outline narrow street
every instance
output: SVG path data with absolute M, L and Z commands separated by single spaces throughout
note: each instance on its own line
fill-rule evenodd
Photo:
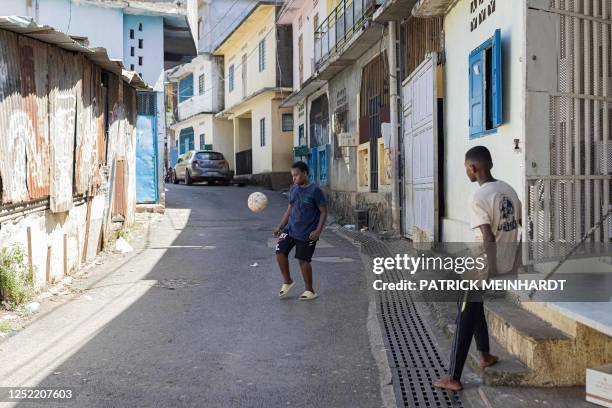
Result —
M 314 257 L 323 259 L 314 261 L 315 283 L 321 297 L 313 302 L 301 302 L 296 299 L 303 290 L 296 261 L 291 262 L 294 278 L 298 282 L 289 299 L 280 302 L 276 295 L 281 282 L 275 263 L 271 231 L 285 208 L 286 200 L 282 193 L 267 191 L 270 206 L 261 214 L 251 214 L 246 205 L 247 197 L 255 188 L 168 185 L 166 213 L 143 227 L 139 238 L 130 240 L 135 250 L 125 256 L 114 255 L 73 283 L 75 293 L 57 304 L 45 302 L 36 320 L 24 330 L 0 344 L 0 377 L 5 385 L 36 385 L 46 388 L 71 388 L 76 396 L 72 401 L 56 404 L 63 407 L 188 407 L 382 407 L 379 374 L 367 331 L 368 301 L 364 272 L 358 251 L 352 244 L 329 231 L 324 233 Z M 340 257 L 349 258 L 341 262 L 332 257 Z M 18 406 L 37 406 L 30 402 Z

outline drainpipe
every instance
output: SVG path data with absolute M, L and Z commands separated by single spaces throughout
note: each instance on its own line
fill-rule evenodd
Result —
M 400 222 L 400 199 L 398 165 L 397 161 L 399 156 L 398 143 L 399 145 L 399 134 L 398 105 L 399 101 L 398 94 L 398 73 L 396 59 L 396 51 L 397 21 L 390 21 L 388 25 L 388 46 L 389 72 L 390 104 L 391 138 L 391 142 L 390 147 L 391 151 L 392 181 L 392 220 L 394 232 L 399 235 L 401 231 Z

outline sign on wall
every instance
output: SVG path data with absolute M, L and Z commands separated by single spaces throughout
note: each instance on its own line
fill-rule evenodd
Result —
M 357 136 L 356 134 L 347 132 L 343 132 L 338 134 L 338 143 L 339 147 L 353 147 L 358 145 Z

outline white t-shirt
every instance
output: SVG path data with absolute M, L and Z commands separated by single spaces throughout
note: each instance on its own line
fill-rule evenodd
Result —
M 482 233 L 479 228 L 481 225 L 490 224 L 497 243 L 497 273 L 505 273 L 512 270 L 520 236 L 520 225 L 522 210 L 522 205 L 515 190 L 505 182 L 498 180 L 494 182 L 484 183 L 472 194 L 469 201 L 470 215 L 470 227 L 475 230 L 475 239 L 478 243 L 483 241 Z

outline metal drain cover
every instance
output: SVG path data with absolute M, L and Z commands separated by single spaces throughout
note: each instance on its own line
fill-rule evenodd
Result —
M 173 279 L 164 279 L 157 282 L 154 286 L 157 287 L 171 290 L 188 287 L 192 287 L 200 285 L 200 282 L 195 280 Z
M 332 256 L 328 257 L 315 257 L 311 260 L 326 263 L 347 263 L 356 261 L 352 258 L 344 257 L 337 257 Z

